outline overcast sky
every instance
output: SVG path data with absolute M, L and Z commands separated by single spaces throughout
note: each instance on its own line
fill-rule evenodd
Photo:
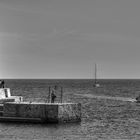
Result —
M 140 78 L 140 0 L 0 0 L 0 78 L 94 78 L 94 64 L 97 63 L 98 69 L 98 78 Z

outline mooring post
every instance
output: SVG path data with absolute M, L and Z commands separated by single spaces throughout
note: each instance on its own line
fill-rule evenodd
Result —
M 61 104 L 63 101 L 63 87 L 61 87 Z

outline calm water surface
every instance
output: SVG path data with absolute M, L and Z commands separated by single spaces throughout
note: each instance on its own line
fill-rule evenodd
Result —
M 80 80 L 76 79 L 66 80 L 54 79 L 56 80 L 34 79 L 5 79 L 6 87 L 10 87 L 12 95 L 18 95 L 23 96 L 25 101 L 36 101 L 47 102 L 48 98 L 49 86 L 54 87 L 55 85 L 58 87 L 57 92 L 57 98 L 56 102 L 60 102 L 60 87 L 63 87 L 64 91 L 63 96 L 63 102 L 80 102 L 82 105 L 82 121 L 79 123 L 57 124 L 34 124 L 12 123 L 0 123 L 0 139 L 11 140 L 11 139 L 22 140 L 30 140 L 34 139 L 45 140 L 47 139 L 52 140 L 75 140 L 75 139 L 79 140 L 108 139 L 140 139 L 140 104 L 125 101 L 121 100 L 115 100 L 100 98 L 98 99 L 92 98 L 91 95 L 113 97 L 126 98 L 134 98 L 140 94 L 140 80 L 99 80 L 101 87 L 95 89 L 93 86 L 93 80 L 86 79 Z M 90 95 L 90 96 L 82 96 L 84 95 Z

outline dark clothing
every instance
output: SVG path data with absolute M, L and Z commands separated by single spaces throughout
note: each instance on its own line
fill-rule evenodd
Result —
M 55 90 L 52 90 L 51 95 L 51 103 L 54 103 L 55 97 L 56 99 Z
M 3 80 L 1 81 L 0 82 L 0 88 L 4 88 L 4 80 Z
M 139 104 L 140 100 L 140 96 L 139 96 L 137 97 L 136 98 L 136 102 L 138 102 Z

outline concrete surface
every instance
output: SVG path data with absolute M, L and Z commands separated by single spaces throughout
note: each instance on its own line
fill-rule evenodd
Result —
M 73 122 L 80 121 L 81 119 L 81 104 L 67 103 L 56 103 L 52 104 L 48 103 L 39 103 L 21 102 L 8 102 L 4 104 L 3 117 L 17 117 L 26 118 L 41 118 L 42 122 Z
M 11 96 L 10 88 L 0 88 L 0 104 L 2 104 L 6 102 L 19 102 L 23 101 L 23 97 L 21 96 Z

